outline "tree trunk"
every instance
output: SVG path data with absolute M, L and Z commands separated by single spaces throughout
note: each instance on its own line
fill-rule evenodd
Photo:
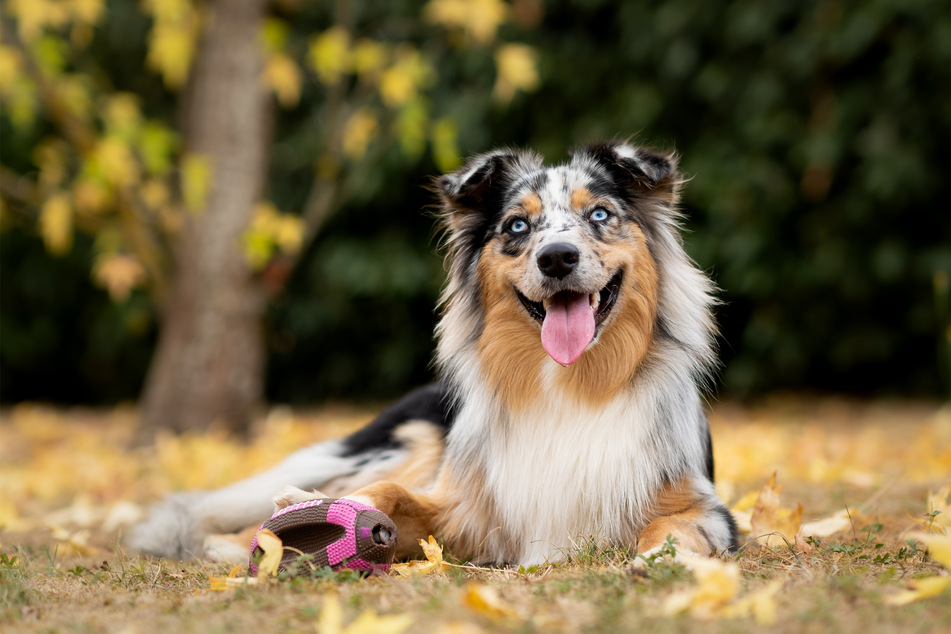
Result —
M 148 442 L 160 427 L 176 431 L 205 429 L 214 422 L 238 433 L 246 433 L 263 391 L 264 353 L 262 322 L 265 299 L 242 254 L 241 237 L 250 222 L 254 205 L 261 200 L 266 176 L 272 112 L 260 80 L 263 64 L 259 36 L 266 0 L 214 0 L 210 4 L 209 20 L 181 108 L 187 153 L 206 156 L 212 169 L 211 187 L 203 210 L 189 214 L 176 246 L 175 271 L 163 309 L 160 337 L 145 385 L 139 442 Z

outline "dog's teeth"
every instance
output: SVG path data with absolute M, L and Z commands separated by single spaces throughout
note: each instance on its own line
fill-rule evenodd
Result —
M 541 303 L 542 303 L 543 309 L 547 312 L 549 308 L 550 300 L 550 298 L 544 298 Z
M 592 293 L 589 297 L 589 302 L 592 310 L 596 312 L 599 306 L 600 302 L 600 293 Z

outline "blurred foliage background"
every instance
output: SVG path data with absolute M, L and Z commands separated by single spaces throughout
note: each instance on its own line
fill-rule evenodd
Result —
M 435 302 L 444 277 L 428 207 L 430 176 L 459 164 L 460 157 L 499 145 L 532 146 L 557 163 L 574 144 L 637 134 L 638 142 L 678 150 L 689 181 L 685 190 L 689 252 L 723 289 L 718 314 L 723 333 L 720 395 L 747 396 L 775 390 L 843 391 L 863 395 L 948 396 L 949 354 L 951 43 L 950 5 L 939 0 L 807 0 L 799 3 L 575 0 L 452 0 L 355 3 L 353 21 L 371 41 L 424 59 L 415 97 L 350 110 L 339 175 L 347 184 L 338 207 L 311 240 L 294 241 L 316 175 L 327 179 L 327 105 L 335 54 L 332 28 L 341 22 L 330 1 L 284 0 L 271 4 L 261 43 L 268 56 L 268 81 L 277 101 L 266 196 L 242 248 L 263 284 L 276 277 L 262 331 L 267 345 L 266 399 L 308 403 L 334 398 L 382 400 L 429 379 Z M 201 178 L 176 144 L 178 91 L 188 67 L 188 38 L 163 44 L 175 54 L 155 60 L 162 1 L 13 0 L 5 4 L 0 52 L 0 193 L 0 399 L 103 403 L 138 397 L 161 324 L 149 266 L 108 229 L 108 214 L 97 208 L 88 165 L 62 149 L 62 120 L 42 106 L 19 50 L 29 50 L 47 77 L 104 138 L 136 119 L 136 181 L 125 186 L 98 175 L 104 192 L 127 191 L 146 208 L 202 188 Z M 150 222 L 174 228 L 176 208 L 170 205 Z M 59 25 L 33 13 L 57 7 L 66 12 Z M 51 183 L 51 160 L 72 173 Z M 38 21 L 36 38 L 23 29 Z M 286 280 L 280 263 L 294 264 Z

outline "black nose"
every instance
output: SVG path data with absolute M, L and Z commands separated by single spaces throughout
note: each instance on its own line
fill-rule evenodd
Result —
M 572 272 L 579 261 L 580 253 L 577 248 L 570 244 L 564 243 L 556 243 L 547 246 L 540 250 L 536 258 L 539 269 L 546 276 L 562 279 Z

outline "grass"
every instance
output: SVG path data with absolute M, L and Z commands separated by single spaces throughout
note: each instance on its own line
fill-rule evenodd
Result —
M 6 412 L 0 418 L 3 454 L 0 464 L 0 516 L 7 528 L 0 532 L 0 631 L 9 632 L 315 632 L 338 601 L 347 632 L 382 631 L 367 615 L 411 615 L 410 632 L 462 633 L 491 632 L 788 632 L 947 632 L 951 626 L 951 591 L 900 607 L 885 602 L 913 580 L 947 573 L 908 532 L 947 526 L 939 508 L 928 507 L 928 494 L 946 483 L 951 470 L 951 427 L 946 412 L 931 405 L 846 404 L 833 406 L 836 416 L 816 414 L 830 411 L 829 403 L 798 404 L 782 401 L 752 408 L 725 406 L 714 415 L 714 438 L 722 468 L 718 475 L 734 501 L 763 484 L 773 469 L 780 469 L 784 505 L 803 502 L 808 520 L 827 516 L 846 506 L 857 511 L 847 530 L 825 537 L 807 538 L 808 549 L 783 545 L 769 550 L 750 542 L 725 561 L 739 570 L 736 597 L 742 599 L 781 583 L 774 596 L 775 622 L 766 626 L 749 614 L 735 618 L 704 617 L 702 611 L 670 612 L 671 600 L 704 589 L 703 575 L 665 557 L 639 563 L 625 548 L 600 548 L 596 540 L 580 538 L 561 564 L 504 569 L 450 568 L 447 573 L 420 577 L 360 578 L 353 574 L 289 575 L 264 583 L 212 590 L 212 579 L 236 573 L 218 564 L 145 559 L 121 549 L 122 521 L 114 521 L 121 499 L 143 503 L 174 486 L 215 486 L 214 479 L 234 475 L 169 473 L 212 452 L 225 455 L 224 466 L 269 459 L 250 456 L 263 446 L 299 444 L 303 435 L 319 436 L 321 415 L 265 424 L 251 445 L 237 445 L 217 435 L 165 440 L 165 447 L 127 457 L 122 444 L 127 424 L 119 414 L 56 411 Z M 37 483 L 37 469 L 49 474 L 54 463 L 67 472 Z M 96 443 L 85 447 L 81 432 L 88 432 Z M 209 478 L 207 482 L 179 482 L 189 477 Z

